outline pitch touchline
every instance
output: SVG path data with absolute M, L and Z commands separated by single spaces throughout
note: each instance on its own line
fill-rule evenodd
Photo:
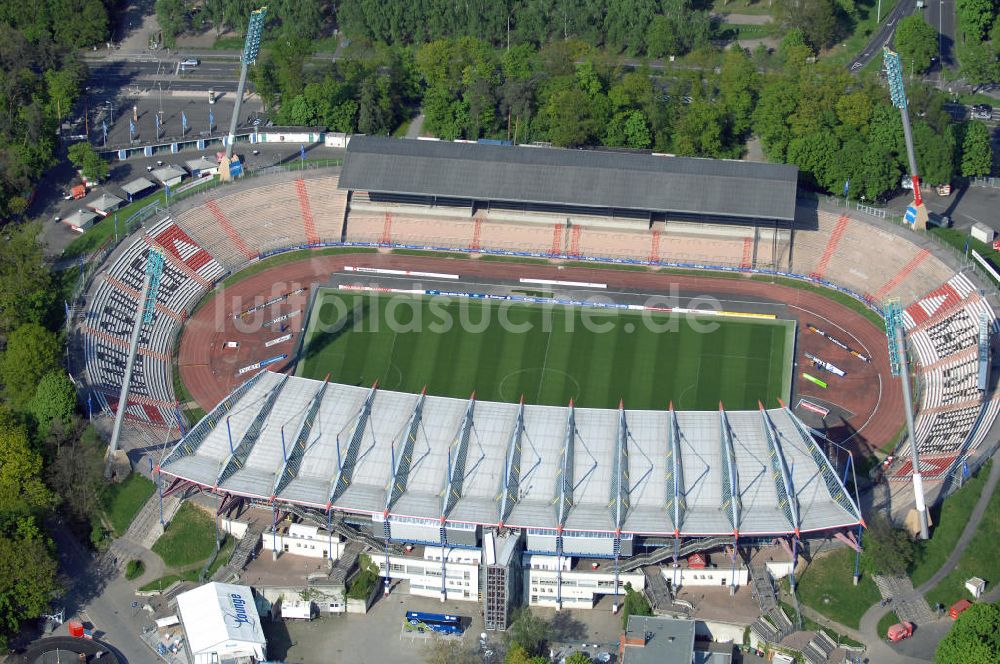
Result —
M 793 306 L 786 303 L 769 301 L 749 300 L 722 298 L 715 298 L 728 303 L 770 306 Z M 640 290 L 632 291 L 605 290 L 601 292 L 611 295 L 633 296 L 654 295 L 661 295 L 661 292 L 653 291 L 648 292 Z M 514 287 L 520 284 L 509 283 L 468 281 L 462 279 L 461 283 L 471 286 L 498 287 L 496 286 Z M 414 279 L 400 276 L 389 276 L 380 274 L 376 275 L 379 279 L 404 281 L 412 285 Z M 444 281 L 440 279 L 429 278 L 424 280 L 430 283 L 438 282 L 454 284 L 454 282 Z M 690 295 L 683 299 L 693 299 L 698 295 Z

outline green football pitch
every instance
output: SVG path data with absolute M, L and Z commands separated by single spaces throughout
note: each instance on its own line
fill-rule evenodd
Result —
M 753 409 L 759 400 L 770 407 L 789 396 L 795 323 L 785 320 L 671 316 L 658 314 L 428 296 L 358 294 L 323 288 L 312 306 L 297 368 L 297 375 L 365 386 L 377 381 L 383 389 L 418 392 L 426 386 L 429 394 L 466 399 L 474 390 L 480 400 L 515 402 L 523 395 L 528 404 L 566 405 L 572 397 L 580 407 L 613 408 L 623 399 L 628 409 L 664 409 L 671 401 L 678 410 L 715 410 L 721 400 L 727 409 Z

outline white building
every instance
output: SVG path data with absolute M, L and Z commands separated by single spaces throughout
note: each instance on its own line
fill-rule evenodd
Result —
M 180 167 L 175 165 L 169 165 L 152 171 L 151 176 L 165 186 L 173 187 L 181 183 L 182 179 L 188 175 L 187 171 Z
M 408 580 L 411 594 L 429 597 L 465 601 L 479 601 L 479 583 L 480 566 L 482 555 L 480 549 L 467 549 L 449 548 L 445 549 L 447 559 L 442 566 L 442 548 L 427 546 L 414 548 L 409 555 L 393 556 L 389 558 L 390 575 L 393 580 Z M 380 576 L 385 577 L 385 557 L 373 554 L 372 559 L 379 567 Z M 442 567 L 445 572 L 445 597 L 442 597 Z
M 563 609 L 592 609 L 601 595 L 614 595 L 616 591 L 613 562 L 608 560 L 597 560 L 530 554 L 524 554 L 522 558 L 525 580 L 525 596 L 529 606 L 544 606 L 558 608 L 557 598 L 561 597 Z M 617 591 L 622 602 L 626 583 L 630 583 L 633 589 L 641 592 L 645 587 L 645 576 L 640 572 L 619 573 Z M 561 575 L 556 571 L 561 569 Z
M 196 159 L 186 161 L 185 165 L 191 176 L 196 178 L 219 174 L 219 164 L 203 156 Z
M 677 588 L 688 586 L 742 587 L 749 583 L 749 571 L 747 567 L 741 564 L 734 569 L 728 565 L 709 565 L 703 568 L 679 566 L 675 567 L 664 567 L 661 571 L 662 576 L 672 587 Z
M 256 605 L 250 587 L 212 582 L 177 596 L 177 609 L 183 627 L 190 656 L 194 664 L 215 664 L 228 660 L 247 658 L 253 662 L 266 660 L 266 643 Z
M 273 551 L 314 558 L 331 558 L 335 560 L 341 556 L 346 545 L 340 536 L 329 532 L 324 529 L 304 524 L 292 524 L 286 529 L 279 528 L 276 534 L 272 529 L 261 534 L 262 551 Z

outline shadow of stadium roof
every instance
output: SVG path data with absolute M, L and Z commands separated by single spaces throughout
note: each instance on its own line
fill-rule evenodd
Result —
M 805 426 L 786 408 L 756 411 L 702 412 L 647 411 L 537 406 L 427 396 L 337 384 L 262 371 L 224 400 L 175 446 L 160 467 L 165 474 L 231 494 L 347 512 L 473 524 L 592 531 L 698 537 L 733 534 L 764 536 L 844 528 L 860 523 L 859 510 Z
M 674 214 L 687 217 L 744 220 L 790 221 L 794 220 L 798 168 L 793 166 L 741 161 L 659 156 L 648 154 L 416 140 L 371 136 L 352 137 L 338 188 L 410 196 L 440 197 L 496 202 L 611 209 Z

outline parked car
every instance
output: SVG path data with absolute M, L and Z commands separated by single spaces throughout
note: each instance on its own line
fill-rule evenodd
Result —
M 972 105 L 971 115 L 973 119 L 982 119 L 987 120 L 992 118 L 992 106 L 985 104 L 978 104 L 973 106 Z
M 953 224 L 952 219 L 947 215 L 943 215 L 933 212 L 928 212 L 928 224 L 932 226 L 936 226 L 944 228 L 950 228 Z
M 956 620 L 961 614 L 972 606 L 972 603 L 966 599 L 962 599 L 951 606 L 948 616 L 953 620 Z
M 913 632 L 913 624 L 909 622 L 903 621 L 903 622 L 895 624 L 889 627 L 887 631 L 887 636 L 890 641 L 897 642 L 907 638 L 911 636 Z

